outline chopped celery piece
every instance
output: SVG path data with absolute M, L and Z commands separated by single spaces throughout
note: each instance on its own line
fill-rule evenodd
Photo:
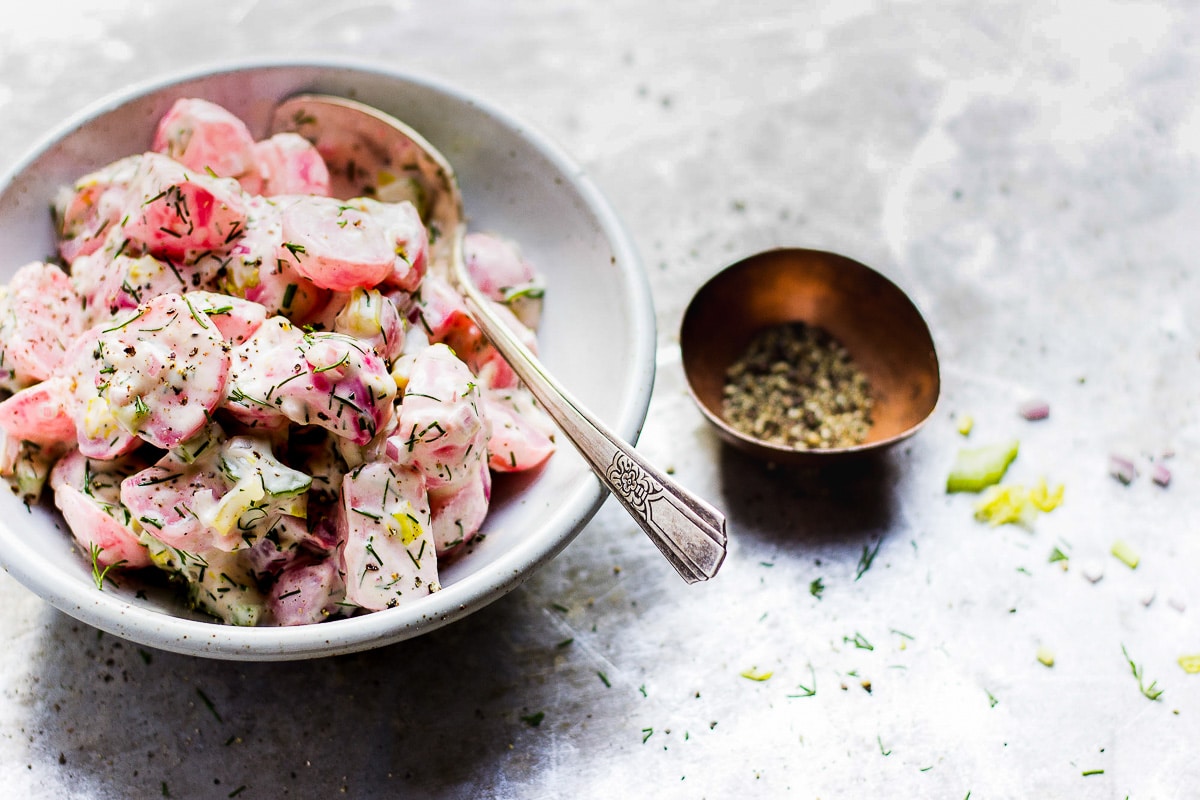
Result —
M 1064 492 L 1064 485 L 1060 484 L 1053 489 L 1049 488 L 1045 479 L 1041 478 L 1030 492 L 1029 501 L 1034 507 L 1043 512 L 1049 512 L 1061 505 Z
M 1178 662 L 1185 672 L 1189 674 L 1200 674 L 1200 653 L 1193 655 L 1185 655 L 1179 657 Z
M 406 501 L 403 508 L 399 511 L 390 514 L 397 525 L 400 535 L 402 544 L 407 547 L 419 538 L 422 533 L 422 527 L 414 516 L 415 512 L 411 504 Z
M 1028 493 L 1022 485 L 1010 485 L 990 486 L 984 492 L 975 508 L 975 516 L 978 520 L 988 522 L 992 525 L 1013 524 L 1030 525 L 1036 512 L 1028 501 Z
M 1047 667 L 1053 667 L 1055 662 L 1054 654 L 1047 646 L 1040 646 L 1037 651 L 1036 656 L 1038 661 Z
M 205 427 L 200 433 L 181 443 L 171 451 L 172 455 L 184 464 L 192 464 L 206 452 L 214 452 L 220 445 L 221 441 L 220 430 L 214 426 L 210 425 Z
M 1061 504 L 1064 491 L 1063 485 L 1050 489 L 1043 477 L 1032 489 L 1026 489 L 1022 484 L 1004 484 L 987 487 L 975 507 L 975 518 L 995 525 L 1012 524 L 1031 525 L 1038 512 L 1051 512 Z
M 1121 540 L 1117 540 L 1112 546 L 1110 551 L 1112 555 L 1132 569 L 1136 569 L 1140 561 L 1138 554 L 1133 550 L 1131 546 Z
M 959 450 L 955 463 L 947 479 L 946 492 L 978 492 L 999 482 L 1018 453 L 1019 443 L 1016 439 L 1009 442 Z
M 239 524 L 241 517 L 264 498 L 264 492 L 261 484 L 242 479 L 219 500 L 208 522 L 212 528 L 222 536 L 227 536 L 234 527 Z M 266 516 L 265 510 L 261 516 Z
M 190 605 L 231 624 L 241 626 L 255 626 L 260 622 L 266 599 L 256 586 L 252 576 L 237 554 L 210 550 L 207 554 L 204 568 L 187 574 Z
M 973 429 L 974 421 L 973 417 L 970 415 L 963 415 L 959 420 L 957 427 L 957 432 L 963 436 L 968 436 Z
M 252 480 L 259 483 L 264 491 L 274 497 L 285 497 L 297 495 L 308 490 L 312 482 L 311 476 L 288 467 L 276 459 L 258 443 L 245 437 L 237 437 L 227 444 L 222 452 L 222 466 L 237 482 Z

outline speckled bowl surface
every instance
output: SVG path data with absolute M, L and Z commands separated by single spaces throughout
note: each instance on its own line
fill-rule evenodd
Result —
M 540 338 L 542 360 L 567 388 L 623 437 L 635 439 L 645 418 L 654 376 L 654 318 L 648 285 L 632 243 L 597 188 L 557 146 L 502 110 L 438 81 L 347 60 L 228 64 L 139 85 L 105 99 L 62 124 L 0 181 L 0 274 L 6 279 L 22 265 L 55 252 L 49 205 L 57 187 L 118 158 L 148 149 L 155 123 L 178 97 L 201 97 L 223 105 L 244 119 L 256 135 L 264 134 L 271 110 L 280 99 L 304 90 L 343 95 L 374 105 L 410 123 L 448 157 L 461 183 L 471 229 L 495 231 L 519 241 L 524 253 L 546 275 L 547 293 Z M 442 590 L 405 607 L 315 625 L 286 628 L 240 628 L 219 624 L 188 610 L 172 592 L 143 590 L 129 581 L 97 591 L 89 563 L 76 548 L 51 502 L 28 510 L 7 490 L 0 495 L 0 565 L 20 582 L 69 615 L 123 638 L 172 651 L 224 659 L 285 660 L 348 653 L 413 637 L 463 617 L 508 592 L 568 544 L 594 514 L 605 497 L 598 481 L 565 440 L 557 453 L 537 475 L 498 480 L 482 543 L 441 569 Z

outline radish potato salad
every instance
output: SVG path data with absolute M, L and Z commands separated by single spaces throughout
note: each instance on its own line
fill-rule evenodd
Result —
M 239 118 L 206 100 L 180 99 L 159 123 L 150 151 L 119 160 L 63 188 L 53 202 L 60 260 L 24 264 L 0 293 L 0 470 L 26 502 L 38 502 L 46 483 L 98 585 L 126 570 L 163 569 L 186 590 L 191 605 L 229 624 L 302 625 L 410 603 L 438 590 L 438 560 L 456 555 L 477 535 L 488 509 L 493 473 L 527 470 L 543 463 L 554 450 L 552 424 L 497 351 L 485 340 L 447 280 L 427 271 L 429 234 L 413 203 L 329 197 L 329 171 L 313 144 L 293 133 L 256 141 Z M 541 279 L 511 241 L 472 231 L 463 247 L 470 275 L 510 325 L 533 347 Z

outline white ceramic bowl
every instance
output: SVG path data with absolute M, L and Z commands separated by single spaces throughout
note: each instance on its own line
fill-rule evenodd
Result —
M 548 289 L 540 343 L 543 360 L 567 388 L 622 436 L 634 440 L 646 415 L 654 374 L 654 317 L 647 283 L 633 245 L 595 186 L 558 147 L 502 110 L 436 81 L 349 61 L 281 62 L 219 66 L 144 84 L 105 99 L 62 125 L 0 181 L 0 278 L 6 280 L 19 266 L 55 252 L 49 207 L 55 188 L 122 156 L 148 149 L 155 122 L 178 97 L 202 97 L 228 107 L 261 136 L 274 104 L 293 93 L 315 91 L 352 97 L 392 113 L 416 128 L 448 157 L 459 177 L 472 230 L 494 230 L 519 241 L 525 254 L 545 273 Z M 457 620 L 507 593 L 569 543 L 598 509 L 606 494 L 567 441 L 537 476 L 498 481 L 482 544 L 441 570 L 442 590 L 408 606 L 315 625 L 286 628 L 240 628 L 219 624 L 187 610 L 172 594 L 145 592 L 139 597 L 133 587 L 96 589 L 88 562 L 73 545 L 62 521 L 48 502 L 29 511 L 8 491 L 0 492 L 0 565 L 21 583 L 69 615 L 123 638 L 171 651 L 227 659 L 286 660 L 345 653 L 403 640 Z

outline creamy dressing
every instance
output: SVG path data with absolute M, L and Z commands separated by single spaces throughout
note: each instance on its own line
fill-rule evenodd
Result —
M 96 577 L 98 591 L 123 570 L 150 567 L 166 570 L 183 586 L 192 605 L 231 625 L 304 624 L 411 603 L 439 589 L 438 560 L 459 551 L 476 535 L 487 513 L 493 472 L 535 468 L 554 450 L 545 420 L 446 284 L 426 274 L 429 236 L 413 203 L 330 199 L 326 165 L 310 143 L 290 133 L 257 143 L 239 119 L 208 101 L 184 99 L 161 120 L 151 152 L 127 157 L 64 188 L 54 200 L 63 268 L 42 261 L 23 266 L 0 292 L 0 394 L 12 395 L 0 402 L 0 472 L 32 503 L 49 480 L 56 504 Z M 501 304 L 515 284 L 526 301 L 541 280 L 510 243 L 475 234 L 471 270 Z M 533 332 L 502 306 L 511 323 L 533 347 Z

